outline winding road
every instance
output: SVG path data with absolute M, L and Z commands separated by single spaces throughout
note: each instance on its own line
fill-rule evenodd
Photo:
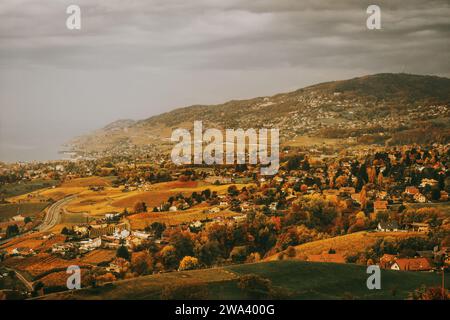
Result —
M 37 226 L 35 230 L 40 232 L 44 231 L 48 231 L 56 225 L 61 222 L 62 215 L 63 211 L 63 207 L 76 197 L 76 195 L 71 195 L 56 202 L 50 206 L 45 217 L 43 222 L 38 226 Z M 21 233 L 15 236 L 1 240 L 0 241 L 0 245 L 4 244 L 12 240 L 29 234 L 35 232 L 33 229 L 25 233 Z
M 44 231 L 48 231 L 61 222 L 63 211 L 64 206 L 66 205 L 75 198 L 76 198 L 76 195 L 72 195 L 62 199 L 56 202 L 52 205 L 50 206 L 46 215 L 43 222 L 39 225 L 38 230 L 38 231 L 42 232 Z
M 72 200 L 77 197 L 75 195 L 71 195 L 56 202 L 50 206 L 45 217 L 43 221 L 37 228 L 38 231 L 43 232 L 48 231 L 61 222 L 62 216 L 64 211 L 64 206 L 68 204 Z M 11 268 L 6 269 L 13 271 L 18 279 L 21 281 L 30 292 L 34 290 L 34 282 L 27 280 L 20 272 L 16 270 Z M 15 238 L 23 236 L 29 233 L 34 232 L 32 231 L 25 233 L 17 235 L 17 236 L 0 241 L 0 245 L 1 244 L 5 243 Z

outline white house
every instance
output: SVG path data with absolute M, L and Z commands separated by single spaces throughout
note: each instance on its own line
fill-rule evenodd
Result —
M 18 248 L 14 248 L 11 252 L 11 254 L 15 255 L 26 256 L 34 255 L 35 253 L 33 249 L 29 248 L 20 247 Z
M 221 201 L 219 204 L 220 207 L 227 207 L 229 205 L 227 201 Z
M 124 239 L 130 236 L 130 231 L 129 231 L 126 229 L 121 229 L 123 230 L 116 229 L 114 232 L 113 236 L 117 239 Z
M 425 203 L 427 201 L 426 197 L 422 194 L 420 193 L 418 193 L 414 195 L 414 200 L 420 203 Z
M 210 209 L 209 208 L 209 213 L 216 213 L 220 212 L 220 208 L 218 207 L 214 207 Z
M 105 215 L 105 219 L 109 220 L 113 220 L 119 217 L 120 217 L 120 213 L 106 213 Z
M 18 215 L 17 215 L 13 217 L 12 218 L 13 221 L 17 222 L 21 222 L 25 220 L 25 217 L 20 214 Z
M 99 237 L 95 239 L 94 240 L 90 239 L 82 241 L 79 242 L 80 246 L 81 247 L 79 247 L 81 251 L 90 251 L 95 250 L 95 249 L 100 247 L 102 243 L 102 241 L 100 237 Z
M 395 232 L 399 230 L 399 226 L 397 222 L 398 221 L 392 221 L 388 222 L 379 222 L 377 227 L 377 231 L 384 232 Z
M 273 211 L 276 211 L 278 203 L 279 202 L 273 202 L 269 205 L 269 209 Z
M 197 228 L 195 229 L 201 228 L 203 224 L 202 223 L 202 222 L 198 220 L 190 224 L 191 229 L 192 228 Z
M 132 235 L 138 238 L 146 240 L 150 238 L 151 238 L 152 235 L 143 231 L 132 231 Z

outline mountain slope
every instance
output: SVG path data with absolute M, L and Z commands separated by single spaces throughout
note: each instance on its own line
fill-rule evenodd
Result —
M 367 134 L 383 134 L 382 143 L 391 138 L 396 142 L 395 136 L 397 132 L 425 127 L 430 128 L 416 134 L 418 138 L 431 141 L 446 142 L 449 138 L 448 124 L 450 97 L 450 79 L 441 77 L 403 74 L 378 74 L 346 80 L 329 82 L 311 86 L 292 92 L 244 100 L 234 100 L 218 105 L 196 105 L 178 109 L 140 121 L 120 120 L 90 134 L 74 139 L 70 144 L 72 149 L 96 156 L 108 154 L 126 154 L 135 151 L 152 153 L 167 150 L 171 133 L 174 128 L 191 128 L 195 120 L 203 120 L 204 127 L 227 128 L 249 128 L 274 127 L 279 128 L 282 139 L 288 141 L 302 135 L 329 137 L 360 137 Z

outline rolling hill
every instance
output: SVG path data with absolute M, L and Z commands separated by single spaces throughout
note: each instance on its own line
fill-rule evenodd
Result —
M 103 128 L 72 140 L 68 145 L 69 149 L 79 154 L 97 157 L 107 155 L 142 153 L 152 154 L 166 152 L 172 145 L 169 140 L 172 130 L 179 127 L 191 129 L 195 120 L 203 120 L 204 127 L 225 128 L 251 128 L 274 127 L 279 128 L 282 141 L 290 141 L 300 136 L 312 136 L 332 138 L 363 137 L 360 143 L 390 143 L 397 144 L 408 143 L 412 139 L 418 143 L 450 141 L 450 108 L 450 79 L 440 77 L 404 74 L 377 74 L 352 79 L 318 84 L 291 92 L 278 94 L 270 97 L 260 97 L 244 100 L 234 100 L 218 105 L 195 105 L 178 109 L 142 120 L 119 120 Z M 376 136 L 371 139 L 366 136 Z
M 424 285 L 431 286 L 438 286 L 440 282 L 439 275 L 432 273 L 403 272 L 387 270 L 381 270 L 381 290 L 367 290 L 366 283 L 368 275 L 364 266 L 348 264 L 315 263 L 291 260 L 289 261 L 275 261 L 231 266 L 222 268 L 175 272 L 153 275 L 109 283 L 101 287 L 80 289 L 75 291 L 55 293 L 39 297 L 39 299 L 137 299 L 160 299 L 174 296 L 167 295 L 167 288 L 186 289 L 188 296 L 177 296 L 181 298 L 242 300 L 248 297 L 237 285 L 239 277 L 250 274 L 257 275 L 271 280 L 273 287 L 283 292 L 285 298 L 296 299 L 406 299 L 409 292 Z
M 397 240 L 412 237 L 420 237 L 425 235 L 423 233 L 413 232 L 390 232 L 386 233 L 382 232 L 372 232 L 363 231 L 334 237 L 310 242 L 309 242 L 295 246 L 296 258 L 303 260 L 306 260 L 307 256 L 312 255 L 317 255 L 332 249 L 339 253 L 343 254 L 346 257 L 352 256 L 363 252 L 373 246 L 378 241 L 382 239 L 388 239 Z M 278 252 L 277 254 L 271 255 L 264 259 L 267 261 L 274 261 L 278 259 Z

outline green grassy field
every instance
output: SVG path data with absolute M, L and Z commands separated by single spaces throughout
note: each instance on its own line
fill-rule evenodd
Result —
M 14 183 L 0 186 L 0 198 L 7 198 L 16 196 L 32 192 L 36 190 L 51 187 L 58 184 L 58 181 L 54 180 L 37 180 L 33 181 L 23 182 L 18 183 Z
M 169 273 L 147 276 L 128 280 L 120 281 L 95 288 L 88 288 L 70 292 L 64 292 L 40 297 L 44 299 L 159 299 L 164 296 L 163 292 L 169 286 L 183 287 L 192 292 L 200 292 L 199 298 L 218 299 L 245 299 L 246 295 L 237 285 L 240 276 L 248 274 L 255 274 L 271 280 L 274 286 L 283 290 L 290 299 L 406 299 L 409 293 L 422 285 L 433 286 L 439 285 L 440 279 L 439 275 L 432 273 L 420 273 L 389 271 L 383 270 L 381 278 L 382 290 L 367 290 L 366 283 L 368 275 L 364 266 L 341 264 L 315 263 L 290 260 L 292 261 L 277 261 L 231 266 L 222 268 Z
M 386 270 L 381 271 L 381 290 L 368 290 L 366 284 L 369 274 L 366 273 L 366 267 L 352 264 L 315 263 L 291 260 L 292 261 L 284 261 L 232 266 L 226 268 L 240 275 L 251 273 L 270 279 L 274 285 L 290 290 L 293 299 L 342 299 L 346 298 L 363 299 L 405 299 L 411 291 L 423 285 L 440 285 L 440 275 L 432 273 L 405 272 Z
M 11 204 L 0 204 L 0 221 L 8 221 L 12 217 L 20 214 L 23 216 L 32 216 L 40 212 L 50 204 L 42 201 L 42 203 L 29 203 Z

